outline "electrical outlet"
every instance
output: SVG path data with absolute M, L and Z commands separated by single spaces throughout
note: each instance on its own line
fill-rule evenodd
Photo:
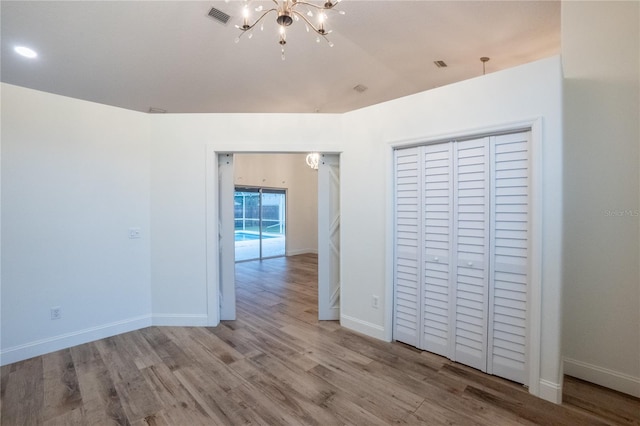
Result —
M 378 307 L 379 309 L 379 300 L 378 296 L 374 295 L 372 297 L 372 307 L 377 309 Z
M 128 235 L 129 239 L 140 239 L 141 237 L 141 228 L 135 227 L 129 228 Z
M 51 320 L 56 320 L 61 318 L 61 307 L 57 306 L 58 307 L 52 307 L 50 310 Z

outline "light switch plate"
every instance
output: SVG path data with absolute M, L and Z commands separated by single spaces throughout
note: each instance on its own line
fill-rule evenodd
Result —
M 128 235 L 129 239 L 137 239 L 141 238 L 141 229 L 137 227 L 131 227 L 133 228 L 129 228 Z

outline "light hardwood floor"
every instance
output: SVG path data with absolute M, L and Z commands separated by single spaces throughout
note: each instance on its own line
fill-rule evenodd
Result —
M 399 343 L 386 343 L 344 330 L 338 322 L 317 322 L 316 257 L 311 255 L 237 264 L 238 320 L 224 322 L 216 328 L 152 327 L 86 344 L 5 366 L 1 370 L 1 422 L 2 426 L 25 425 L 100 425 L 105 424 L 160 425 L 360 425 L 419 424 L 501 425 L 520 424 L 572 425 L 640 425 L 640 400 L 571 378 L 566 379 L 564 405 L 554 405 L 531 396 L 520 386 Z

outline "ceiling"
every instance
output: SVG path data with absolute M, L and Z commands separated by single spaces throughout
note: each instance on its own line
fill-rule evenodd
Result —
M 3 82 L 62 95 L 144 112 L 156 107 L 171 113 L 298 112 L 341 113 L 482 75 L 481 56 L 491 57 L 485 68 L 488 73 L 558 54 L 560 49 L 560 1 L 374 1 L 344 0 L 336 7 L 347 14 L 328 13 L 327 28 L 333 30 L 329 37 L 334 47 L 306 32 L 302 22 L 294 22 L 287 32 L 286 59 L 282 61 L 275 17 L 266 18 L 263 32 L 256 28 L 253 38 L 243 36 L 238 44 L 233 42 L 240 32 L 234 26 L 241 23 L 242 1 L 1 1 L 1 78 Z M 13 52 L 16 45 L 25 45 L 37 51 L 39 56 L 33 60 L 22 57 Z M 212 6 L 231 15 L 230 21 L 225 25 L 207 16 Z M 252 1 L 250 5 L 272 6 L 272 1 Z M 439 68 L 433 63 L 437 60 L 445 61 L 449 67 Z M 353 89 L 357 85 L 367 86 L 362 94 Z

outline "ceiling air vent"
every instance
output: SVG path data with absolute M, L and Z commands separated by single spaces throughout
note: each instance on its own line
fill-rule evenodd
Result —
M 368 88 L 365 86 L 361 84 L 359 84 L 354 87 L 353 86 L 353 90 L 359 93 L 361 93 L 365 92 Z
M 439 68 L 443 68 L 448 66 L 445 62 L 441 60 L 436 60 L 438 61 L 434 61 L 434 64 Z
M 223 24 L 227 24 L 231 16 L 227 14 L 213 7 L 212 7 L 208 14 L 208 16 L 209 16 Z

